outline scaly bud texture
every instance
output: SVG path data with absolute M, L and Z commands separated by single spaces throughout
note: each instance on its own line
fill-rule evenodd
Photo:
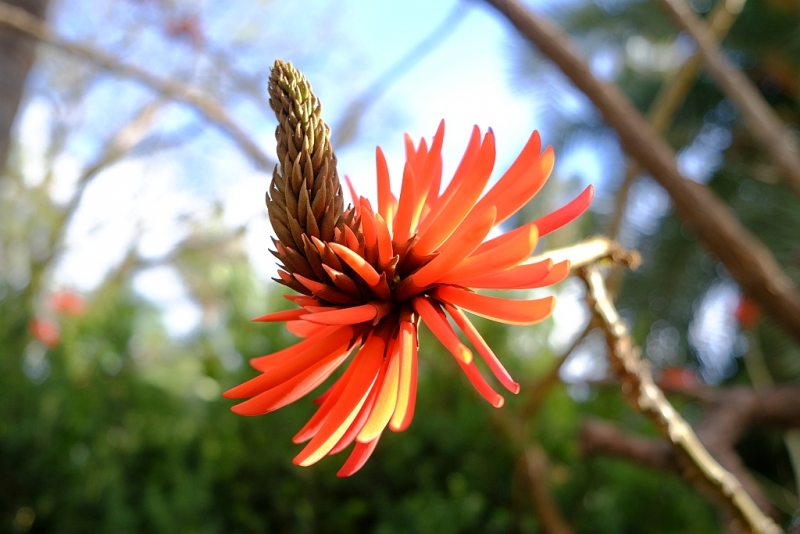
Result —
M 352 224 L 353 210 L 344 211 L 342 190 L 336 167 L 336 158 L 330 143 L 330 129 L 321 117 L 322 106 L 305 77 L 290 64 L 277 60 L 272 69 L 268 87 L 270 102 L 278 120 L 276 132 L 278 160 L 266 200 L 270 220 L 278 238 L 274 252 L 290 276 L 296 273 L 311 279 L 326 279 L 322 258 L 311 238 L 326 242 L 336 242 L 346 224 Z M 284 276 L 276 281 L 300 291 L 306 292 L 293 278 Z

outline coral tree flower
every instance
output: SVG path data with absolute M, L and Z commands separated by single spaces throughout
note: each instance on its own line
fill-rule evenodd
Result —
M 429 145 L 424 138 L 416 145 L 406 135 L 406 157 L 399 197 L 393 195 L 386 161 L 380 147 L 376 151 L 378 193 L 377 210 L 350 187 L 356 205 L 343 211 L 340 187 L 326 127 L 319 117 L 319 105 L 304 78 L 291 66 L 277 61 L 270 80 L 271 102 L 278 116 L 278 152 L 282 174 L 277 168 L 266 201 L 277 236 L 275 254 L 283 264 L 278 280 L 301 294 L 285 296 L 299 307 L 262 316 L 255 321 L 281 321 L 303 341 L 275 353 L 250 360 L 262 374 L 224 393 L 227 398 L 249 398 L 231 409 L 240 415 L 258 415 L 276 410 L 308 394 L 353 356 L 342 374 L 316 402 L 320 408 L 294 438 L 296 444 L 308 442 L 293 462 L 305 467 L 356 443 L 338 476 L 349 476 L 364 465 L 386 427 L 398 432 L 408 428 L 414 413 L 417 382 L 418 327 L 422 321 L 444 345 L 480 394 L 493 406 L 501 407 L 504 399 L 486 381 L 473 360 L 477 353 L 500 384 L 515 394 L 520 389 L 471 322 L 466 312 L 508 324 L 531 325 L 547 318 L 554 306 L 554 297 L 514 300 L 478 294 L 476 290 L 527 289 L 544 287 L 561 281 L 569 274 L 569 262 L 528 261 L 540 237 L 566 224 L 585 211 L 594 193 L 591 186 L 563 208 L 497 237 L 489 238 L 490 231 L 522 208 L 542 187 L 553 168 L 554 156 L 550 146 L 542 152 L 539 135 L 535 131 L 514 163 L 485 193 L 495 161 L 495 139 L 491 130 L 483 136 L 476 126 L 452 180 L 442 189 L 443 121 Z M 472 348 L 461 341 L 450 320 L 462 331 Z

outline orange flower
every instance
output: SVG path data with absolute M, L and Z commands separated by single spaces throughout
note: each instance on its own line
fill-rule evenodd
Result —
M 563 208 L 497 237 L 488 238 L 490 231 L 522 208 L 541 188 L 553 169 L 554 155 L 551 146 L 542 151 L 538 133 L 534 132 L 516 161 L 484 195 L 495 160 L 495 140 L 491 129 L 484 137 L 476 126 L 461 162 L 449 184 L 441 192 L 443 121 L 429 146 L 423 138 L 416 148 L 406 135 L 406 159 L 399 199 L 391 193 L 388 168 L 381 149 L 377 149 L 378 208 L 375 212 L 367 199 L 357 196 L 348 182 L 357 205 L 344 213 L 346 220 L 355 222 L 336 228 L 334 242 L 310 239 L 319 259 L 310 273 L 323 271 L 326 277 L 302 275 L 297 268 L 279 272 L 282 282 L 301 291 L 302 295 L 285 296 L 300 307 L 269 314 L 254 320 L 286 322 L 289 330 L 305 340 L 275 353 L 250 360 L 260 375 L 224 393 L 227 398 L 250 398 L 232 408 L 235 413 L 252 416 L 270 412 L 301 398 L 328 378 L 352 354 L 356 355 L 336 382 L 316 402 L 320 408 L 293 439 L 295 443 L 309 442 L 293 461 L 305 467 L 356 442 L 338 476 L 349 476 L 364 464 L 387 426 L 394 431 L 406 430 L 413 417 L 417 383 L 417 335 L 420 319 L 446 347 L 480 394 L 496 408 L 505 401 L 485 380 L 473 361 L 473 348 L 502 385 L 514 394 L 520 389 L 470 321 L 464 311 L 508 324 L 531 325 L 548 317 L 554 305 L 554 297 L 512 300 L 477 294 L 474 289 L 531 289 L 558 283 L 569 274 L 569 262 L 528 261 L 540 237 L 572 221 L 587 209 L 594 192 L 591 186 Z M 277 240 L 277 254 L 286 264 L 297 263 L 295 250 Z M 459 338 L 449 320 L 453 320 L 472 345 L 471 350 Z

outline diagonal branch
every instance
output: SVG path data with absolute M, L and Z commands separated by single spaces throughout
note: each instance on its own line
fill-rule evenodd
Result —
M 647 119 L 655 132 L 662 135 L 670 126 L 676 113 L 688 94 L 695 80 L 702 62 L 701 56 L 696 54 L 686 60 L 671 79 L 663 85 L 648 109 Z M 723 38 L 728 32 L 743 7 L 745 0 L 719 0 L 708 17 L 708 27 L 711 34 L 718 40 Z M 635 162 L 628 162 L 626 166 L 626 173 L 622 184 L 617 193 L 616 207 L 609 226 L 608 236 L 616 240 L 623 217 L 630 189 L 641 169 L 640 165 Z
M 657 0 L 663 9 L 671 16 L 681 29 L 691 35 L 697 44 L 699 53 L 703 59 L 705 66 L 723 93 L 737 105 L 747 126 L 749 131 L 761 147 L 780 168 L 788 185 L 800 197 L 800 154 L 798 154 L 796 141 L 790 132 L 762 97 L 751 81 L 725 56 L 715 42 L 707 27 L 684 0 Z
M 684 178 L 677 169 L 674 152 L 665 141 L 653 131 L 641 115 L 615 86 L 601 82 L 593 76 L 586 62 L 575 51 L 575 47 L 570 38 L 543 18 L 530 12 L 516 0 L 485 0 L 506 17 L 531 42 L 559 66 L 564 73 L 588 96 L 601 111 L 607 123 L 615 129 L 625 150 L 643 165 L 672 197 L 679 216 L 692 225 L 706 246 L 725 266 L 732 276 L 749 296 L 763 307 L 777 323 L 796 339 L 800 341 L 800 294 L 792 280 L 784 273 L 770 251 L 738 221 L 725 204 L 704 186 Z
M 711 455 L 689 425 L 672 406 L 654 382 L 647 362 L 641 359 L 641 349 L 635 345 L 625 324 L 620 317 L 607 291 L 604 280 L 596 266 L 586 267 L 582 275 L 588 286 L 587 298 L 595 314 L 602 322 L 606 336 L 611 364 L 623 383 L 623 389 L 632 405 L 641 413 L 649 418 L 661 432 L 667 436 L 676 454 L 698 475 L 690 478 L 704 489 L 709 490 L 745 524 L 758 534 L 777 534 L 782 530 L 766 515 L 759 508 L 744 488 L 740 480 L 718 463 Z
M 197 88 L 172 80 L 162 78 L 138 67 L 123 63 L 116 58 L 88 46 L 72 42 L 57 35 L 46 23 L 22 10 L 0 1 L 0 27 L 10 29 L 35 38 L 57 48 L 95 63 L 102 68 L 139 82 L 161 94 L 165 98 L 185 103 L 195 109 L 210 122 L 215 124 L 235 142 L 259 168 L 266 170 L 274 166 L 275 162 L 268 157 L 239 125 L 233 121 L 226 111 L 220 104 Z

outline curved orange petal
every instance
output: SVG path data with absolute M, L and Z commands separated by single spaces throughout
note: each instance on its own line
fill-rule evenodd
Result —
M 490 129 L 485 136 L 475 162 L 470 171 L 453 195 L 451 200 L 441 209 L 436 218 L 427 229 L 418 233 L 419 239 L 415 245 L 415 250 L 419 256 L 425 256 L 435 251 L 453 232 L 462 222 L 474 206 L 490 177 L 495 158 L 495 151 L 494 134 Z
M 405 162 L 403 177 L 400 196 L 397 213 L 394 219 L 393 230 L 392 234 L 394 243 L 403 244 L 411 237 L 413 217 L 415 209 L 415 195 L 416 191 L 415 176 L 411 163 Z
M 351 365 L 354 371 L 336 404 L 317 433 L 297 456 L 292 460 L 296 465 L 308 466 L 318 461 L 328 453 L 336 444 L 356 417 L 374 383 L 382 362 L 385 346 L 383 340 L 376 336 L 371 336 L 359 353 Z
M 378 209 L 380 214 L 385 221 L 390 225 L 393 218 L 392 213 L 392 196 L 390 184 L 390 177 L 386 160 L 381 147 L 376 147 L 377 186 L 378 204 Z
M 476 208 L 484 208 L 493 204 L 500 198 L 509 194 L 514 194 L 514 188 L 519 186 L 521 180 L 523 180 L 526 174 L 540 157 L 541 141 L 538 131 L 533 131 L 523 149 L 515 160 L 507 170 L 501 177 L 480 200 L 476 205 Z
M 552 147 L 547 147 L 537 162 L 531 166 L 519 181 L 510 189 L 508 193 L 497 199 L 494 203 L 498 210 L 498 224 L 504 221 L 519 210 L 537 194 L 549 177 L 552 171 L 554 164 L 554 153 Z
M 361 469 L 376 448 L 379 438 L 375 438 L 373 441 L 366 443 L 357 442 L 351 454 L 343 466 L 337 473 L 337 477 L 343 478 L 350 476 Z
M 539 229 L 539 234 L 543 236 L 569 223 L 585 212 L 592 200 L 594 193 L 593 185 L 589 185 L 581 194 L 566 205 L 538 219 L 534 222 Z
M 344 325 L 355 324 L 373 320 L 378 314 L 378 309 L 376 305 L 369 303 L 364 305 L 337 309 L 316 313 L 307 313 L 301 317 L 303 319 L 315 323 L 331 325 Z
M 298 376 L 258 395 L 231 408 L 235 414 L 251 416 L 264 414 L 278 409 L 297 400 L 310 392 L 330 376 L 347 357 L 351 351 L 346 348 L 342 351 L 334 353 Z
M 449 303 L 444 303 L 445 308 L 476 349 L 482 358 L 499 382 L 511 392 L 515 394 L 519 392 L 520 388 L 519 384 L 513 379 L 494 353 L 471 322 L 466 316 L 463 311 Z
M 458 363 L 467 377 L 479 393 L 494 407 L 499 408 L 503 406 L 504 402 L 504 398 L 491 388 L 491 387 L 485 380 L 473 362 L 467 363 L 457 360 Z
M 539 280 L 531 283 L 514 287 L 517 289 L 532 289 L 550 286 L 561 282 L 568 277 L 570 273 L 571 265 L 569 260 L 565 260 L 554 265 L 552 269 L 546 276 Z
M 451 286 L 438 286 L 434 292 L 434 298 L 449 303 L 483 317 L 508 324 L 527 325 L 538 323 L 549 316 L 555 304 L 555 298 L 551 296 L 540 299 L 520 300 L 512 300 L 481 295 Z
M 438 250 L 440 254 L 409 277 L 418 288 L 427 286 L 444 276 L 474 251 L 489 233 L 494 225 L 496 213 L 494 206 L 490 206 L 480 217 L 471 218 L 471 222 L 466 222 L 457 229 Z
M 376 271 L 365 259 L 349 248 L 337 243 L 329 243 L 329 245 L 339 257 L 353 269 L 368 285 L 372 286 L 377 285 L 380 279 L 380 275 Z M 345 226 L 346 230 L 349 227 Z
M 297 319 L 306 312 L 304 309 L 294 309 L 292 310 L 285 310 L 268 314 L 252 319 L 253 322 L 282 322 Z
M 313 323 L 303 320 L 297 320 L 295 321 L 287 321 L 286 326 L 287 330 L 298 337 L 307 338 L 323 330 L 327 326 L 324 325 Z
M 298 368 L 302 370 L 303 366 L 311 364 L 345 343 L 350 343 L 355 331 L 349 326 L 334 325 L 328 327 L 318 334 L 304 340 L 291 347 L 270 355 L 255 358 L 250 361 L 251 366 L 258 370 L 276 377 L 281 377 L 285 373 L 291 373 L 291 369 Z
M 397 339 L 398 355 L 400 359 L 399 380 L 397 402 L 394 412 L 390 421 L 389 426 L 392 431 L 399 432 L 406 430 L 412 421 L 415 409 L 418 371 L 418 350 L 417 329 L 413 322 L 401 320 Z
M 481 147 L 481 133 L 478 127 L 474 126 L 465 152 L 453 176 L 443 194 L 437 198 L 435 202 L 431 204 L 430 212 L 426 216 L 419 224 L 418 234 L 424 233 L 433 223 L 440 213 L 451 200 L 464 181 L 469 175 L 477 157 Z
M 458 284 L 465 287 L 488 289 L 520 289 L 532 287 L 529 284 L 535 284 L 547 277 L 553 267 L 552 260 L 547 259 L 541 261 L 529 264 L 522 264 L 504 271 L 482 277 L 469 279 L 460 280 Z
M 357 441 L 364 443 L 376 440 L 388 424 L 394 412 L 397 403 L 400 369 L 400 355 L 394 350 L 387 352 L 387 368 L 381 384 L 379 392 L 368 419 L 356 437 Z
M 460 361 L 467 363 L 472 362 L 472 353 L 459 339 L 445 318 L 440 315 L 441 311 L 438 309 L 438 303 L 434 304 L 426 297 L 417 297 L 411 302 L 414 309 L 420 316 L 422 320 L 455 358 Z
M 386 360 L 384 360 L 378 372 L 378 375 L 356 417 L 336 444 L 327 454 L 333 455 L 343 450 L 353 442 L 369 418 L 378 395 L 379 389 L 385 375 L 386 369 Z
M 448 273 L 440 278 L 440 283 L 461 283 L 461 281 L 487 276 L 510 269 L 528 258 L 536 247 L 538 240 L 538 231 L 535 225 L 531 225 L 521 232 L 515 233 L 504 245 L 482 250 L 483 246 L 479 247 L 476 251 Z

